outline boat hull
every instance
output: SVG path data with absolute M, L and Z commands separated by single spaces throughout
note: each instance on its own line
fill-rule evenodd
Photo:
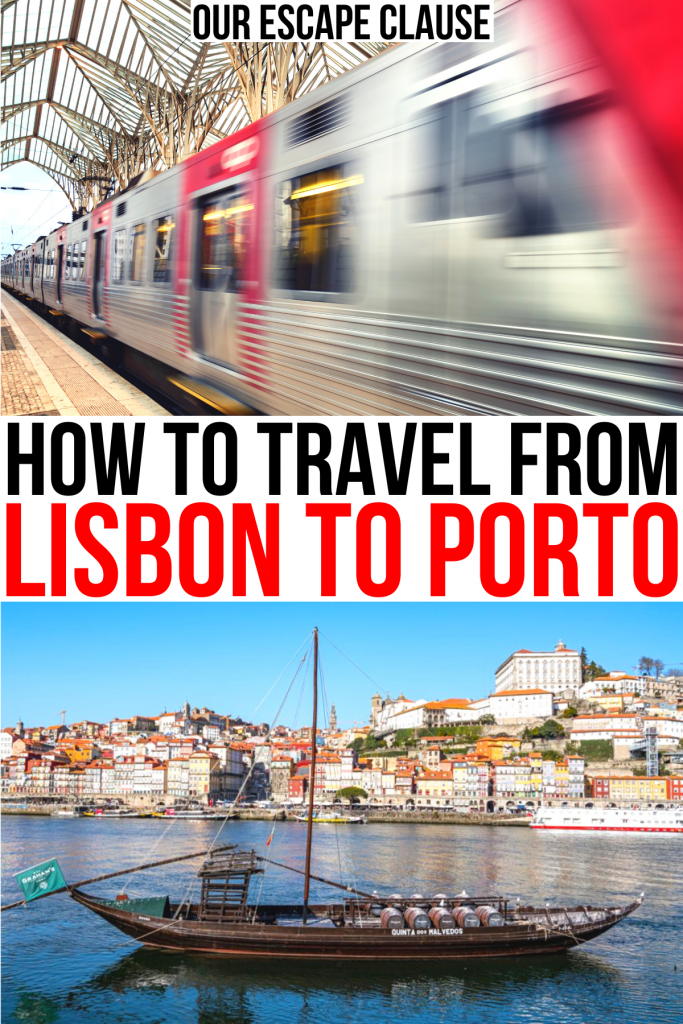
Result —
M 626 832 L 631 833 L 654 834 L 664 833 L 669 834 L 674 833 L 683 834 L 683 827 L 611 826 L 576 825 L 560 825 L 532 824 L 530 827 L 537 830 L 552 831 L 571 831 L 594 832 Z
M 602 934 L 634 910 L 640 901 L 626 907 L 610 909 L 602 920 L 571 927 L 545 925 L 539 923 L 458 929 L 447 931 L 345 927 L 286 926 L 267 924 L 222 924 L 189 920 L 153 918 L 102 905 L 96 898 L 73 889 L 70 894 L 76 901 L 146 946 L 178 951 L 215 954 L 236 958 L 280 957 L 287 959 L 325 960 L 416 960 L 435 961 L 561 953 Z M 312 913 L 325 913 L 328 907 L 311 907 Z

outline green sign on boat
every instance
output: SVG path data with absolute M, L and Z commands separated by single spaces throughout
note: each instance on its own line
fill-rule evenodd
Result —
M 66 887 L 66 883 L 56 859 L 53 859 L 22 871 L 14 875 L 22 891 L 27 902 Z

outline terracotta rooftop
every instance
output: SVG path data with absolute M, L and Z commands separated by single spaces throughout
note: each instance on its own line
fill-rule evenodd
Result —
M 518 689 L 505 689 L 492 694 L 491 697 L 497 698 L 511 695 L 515 696 L 519 695 L 538 694 L 547 694 L 553 692 L 542 688 L 520 688 Z

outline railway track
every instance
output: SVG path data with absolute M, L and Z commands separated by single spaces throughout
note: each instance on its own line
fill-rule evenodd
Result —
M 172 416 L 199 416 L 242 415 L 252 413 L 243 404 L 197 381 L 187 378 L 172 368 L 99 332 L 88 332 L 82 325 L 65 314 L 55 315 L 44 305 L 2 285 L 5 290 L 44 321 L 84 349 L 95 356 L 105 365 L 160 405 Z

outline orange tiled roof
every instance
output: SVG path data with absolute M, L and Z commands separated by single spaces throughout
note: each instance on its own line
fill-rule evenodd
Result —
M 430 702 L 425 705 L 423 705 L 429 709 L 444 709 L 451 708 L 455 709 L 468 707 L 471 702 L 467 699 L 459 699 L 451 698 L 439 701 Z
M 490 695 L 493 698 L 498 698 L 504 696 L 511 696 L 534 694 L 547 694 L 553 692 L 542 688 L 529 688 L 527 689 L 521 688 L 519 689 L 505 689 Z

